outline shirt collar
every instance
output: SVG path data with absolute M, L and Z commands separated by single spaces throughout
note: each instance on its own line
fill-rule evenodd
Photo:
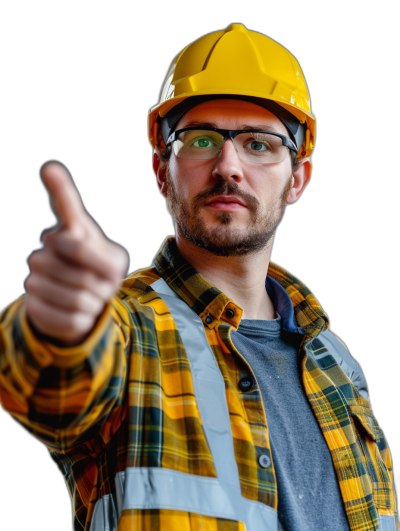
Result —
M 177 249 L 175 237 L 167 237 L 154 259 L 154 265 L 160 275 L 167 283 L 189 306 L 202 320 L 205 326 L 213 328 L 223 319 L 231 324 L 236 330 L 239 325 L 243 313 L 243 309 L 208 281 L 188 262 L 184 259 Z M 286 331 L 303 333 L 310 337 L 316 337 L 319 333 L 328 328 L 329 322 L 328 317 L 309 289 L 295 277 L 274 263 L 270 262 L 266 282 L 266 288 L 276 310 L 282 317 L 282 326 Z

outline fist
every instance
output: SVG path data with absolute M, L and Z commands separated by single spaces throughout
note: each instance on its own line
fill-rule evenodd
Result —
M 40 172 L 42 181 L 48 192 L 52 208 L 58 220 L 56 228 L 44 230 L 41 237 L 44 247 L 33 252 L 28 258 L 30 273 L 23 284 L 27 292 L 26 301 L 26 317 L 34 329 L 68 346 L 79 344 L 89 335 L 105 306 L 119 289 L 122 280 L 126 275 L 129 263 L 128 253 L 123 247 L 108 239 L 99 226 L 86 211 L 71 176 L 66 168 L 58 162 L 50 161 L 43 165 Z

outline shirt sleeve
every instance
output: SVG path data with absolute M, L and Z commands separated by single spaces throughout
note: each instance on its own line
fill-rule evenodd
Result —
M 27 320 L 25 312 L 26 293 L 6 308 L 0 316 L 0 401 L 3 407 L 7 411 L 33 435 L 52 449 L 60 452 L 91 439 L 101 431 L 105 445 L 118 427 L 121 418 L 127 378 L 127 357 L 126 352 L 129 341 L 129 312 L 120 299 L 114 298 L 105 307 L 90 335 L 79 345 L 71 347 L 62 347 L 38 337 Z

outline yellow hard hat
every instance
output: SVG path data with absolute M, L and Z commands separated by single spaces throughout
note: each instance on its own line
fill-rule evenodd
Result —
M 213 32 L 202 37 L 192 43 L 176 56 L 172 62 L 162 89 L 159 103 L 149 110 L 149 138 L 153 147 L 160 149 L 165 147 L 165 134 L 161 129 L 162 118 L 174 108 L 189 98 L 196 98 L 186 103 L 186 111 L 195 104 L 224 95 L 255 102 L 269 109 L 281 119 L 289 129 L 290 136 L 296 136 L 297 123 L 301 132 L 296 138 L 299 157 L 310 156 L 315 143 L 315 118 L 311 112 L 310 98 L 304 76 L 297 60 L 287 49 L 268 37 L 255 31 L 249 31 L 243 24 L 230 24 L 226 30 Z M 295 119 L 293 125 L 288 117 Z

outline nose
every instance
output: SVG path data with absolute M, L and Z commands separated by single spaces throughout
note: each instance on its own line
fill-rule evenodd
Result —
M 216 179 L 233 180 L 236 182 L 240 182 L 243 178 L 243 172 L 242 165 L 235 146 L 232 140 L 228 138 L 223 144 L 221 149 L 215 162 L 214 168 L 211 175 Z

